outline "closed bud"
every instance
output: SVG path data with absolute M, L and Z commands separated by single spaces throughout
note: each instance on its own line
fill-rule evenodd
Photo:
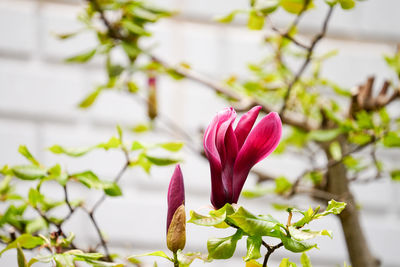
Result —
M 172 219 L 167 232 L 167 245 L 168 249 L 175 253 L 180 249 L 181 249 L 182 251 L 185 246 L 186 240 L 186 223 L 185 206 L 182 204 L 175 212 Z
M 167 225 L 167 246 L 172 252 L 176 253 L 178 249 L 183 249 L 185 245 L 186 239 L 186 223 L 185 208 L 184 204 L 185 202 L 185 198 L 183 176 L 179 165 L 177 165 L 173 174 L 169 185 L 168 194 L 168 202 Z

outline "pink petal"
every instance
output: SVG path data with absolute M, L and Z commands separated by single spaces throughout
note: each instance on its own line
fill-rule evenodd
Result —
M 274 151 L 280 141 L 282 129 L 282 124 L 279 115 L 274 112 L 270 113 L 261 120 L 249 134 L 238 154 L 234 168 L 234 186 L 233 184 L 234 192 L 233 203 L 236 203 L 240 195 L 240 193 L 247 178 L 250 169 L 258 162 L 265 158 Z
M 218 150 L 221 162 L 221 164 L 223 164 L 225 160 L 225 139 L 226 133 L 228 129 L 232 124 L 236 118 L 236 113 L 233 108 L 227 108 L 222 111 L 218 113 L 218 122 L 216 136 L 215 142 Z
M 168 204 L 167 223 L 167 232 L 172 219 L 175 212 L 178 208 L 180 206 L 185 203 L 185 196 L 184 187 L 183 176 L 180 168 L 180 164 L 176 165 L 176 166 L 169 185 L 167 199 Z
M 221 160 L 217 149 L 215 140 L 219 122 L 219 118 L 225 118 L 224 113 L 218 113 L 213 119 L 211 123 L 208 127 L 205 132 L 203 143 L 205 151 L 205 154 L 209 161 L 210 166 L 211 178 L 211 201 L 214 207 L 225 204 L 225 192 L 222 181 L 221 172 L 222 169 L 221 164 Z
M 241 117 L 235 129 L 235 133 L 237 140 L 239 151 L 242 146 L 251 130 L 253 126 L 262 107 L 260 106 L 255 106 Z
M 238 150 L 237 142 L 236 137 L 233 130 L 232 123 L 231 123 L 228 128 L 226 132 L 225 139 L 225 146 L 224 144 L 225 154 L 224 159 L 222 162 L 222 180 L 223 184 L 226 194 L 227 202 L 231 203 L 233 195 L 233 176 L 234 164 L 237 156 Z

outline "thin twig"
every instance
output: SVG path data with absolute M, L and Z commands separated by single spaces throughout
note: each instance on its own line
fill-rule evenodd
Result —
M 267 252 L 264 258 L 263 265 L 261 266 L 266 267 L 267 265 L 267 263 L 271 254 L 277 249 L 283 246 L 283 243 L 282 242 L 274 246 L 271 246 L 266 243 L 263 240 L 262 243 L 267 249 Z
M 330 6 L 327 14 L 325 18 L 321 32 L 315 36 L 310 46 L 307 50 L 307 53 L 306 58 L 302 65 L 288 86 L 284 99 L 283 105 L 280 112 L 279 112 L 281 116 L 283 115 L 287 107 L 289 98 L 292 90 L 294 86 L 300 78 L 303 73 L 309 64 L 311 60 L 314 50 L 317 44 L 325 35 L 327 31 L 328 23 L 331 17 L 334 7 Z

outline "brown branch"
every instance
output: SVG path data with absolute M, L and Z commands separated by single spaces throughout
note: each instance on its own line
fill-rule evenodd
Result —
M 263 246 L 267 248 L 267 252 L 264 258 L 263 265 L 261 266 L 266 267 L 267 265 L 267 263 L 271 254 L 277 249 L 283 246 L 283 244 L 282 242 L 274 246 L 271 246 L 266 243 L 267 242 L 262 241 Z
M 177 73 L 183 76 L 188 79 L 204 85 L 218 93 L 222 94 L 227 97 L 238 102 L 235 108 L 240 111 L 242 110 L 246 110 L 253 106 L 258 105 L 262 106 L 262 111 L 266 113 L 274 112 L 274 110 L 260 101 L 249 96 L 244 96 L 233 91 L 230 88 L 222 86 L 206 77 L 190 69 L 184 68 L 179 66 L 175 67 L 171 66 L 156 56 L 152 56 L 152 59 L 165 67 L 170 69 L 174 69 Z M 315 125 L 310 123 L 303 118 L 297 118 L 284 114 L 283 114 L 280 116 L 283 123 L 299 128 L 306 131 L 310 131 L 317 128 Z
M 321 32 L 315 36 L 309 48 L 307 49 L 307 53 L 306 58 L 302 65 L 288 86 L 284 99 L 283 105 L 280 111 L 281 116 L 283 115 L 287 107 L 289 98 L 292 90 L 294 86 L 298 81 L 310 62 L 315 48 L 317 44 L 325 35 L 327 31 L 328 25 L 328 23 L 331 17 L 332 13 L 334 9 L 334 6 L 331 6 L 329 9 L 327 14 L 324 20 L 323 26 Z

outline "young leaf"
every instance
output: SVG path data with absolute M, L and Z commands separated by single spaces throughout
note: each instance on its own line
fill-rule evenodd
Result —
M 43 244 L 44 242 L 44 240 L 42 238 L 33 236 L 29 234 L 22 234 L 16 239 L 12 242 L 8 244 L 6 248 L 5 248 L 0 252 L 0 256 L 6 251 L 10 249 L 16 248 L 19 246 L 22 248 L 28 249 L 32 249 Z
M 81 54 L 70 57 L 65 60 L 65 61 L 70 63 L 72 62 L 79 63 L 83 63 L 88 61 L 96 54 L 96 50 L 98 49 L 94 49 L 90 50 Z
M 335 141 L 336 142 L 331 143 L 329 149 L 331 155 L 334 160 L 339 161 L 342 157 L 342 153 L 341 148 L 339 143 Z
M 87 108 L 91 106 L 95 101 L 101 92 L 102 91 L 102 87 L 98 87 L 88 95 L 85 98 L 85 99 L 80 102 L 79 105 L 80 108 Z
M 325 211 L 321 213 L 316 215 L 315 218 L 317 218 L 331 214 L 339 215 L 344 209 L 346 207 L 346 203 L 342 202 L 338 202 L 332 199 L 328 203 L 328 205 Z
M 297 253 L 302 252 L 304 252 L 318 246 L 315 244 L 310 244 L 305 242 L 299 241 L 285 235 L 284 233 L 280 232 L 280 239 L 281 239 L 284 246 L 287 250 Z
M 152 156 L 146 155 L 145 157 L 153 164 L 157 165 L 158 166 L 165 166 L 175 164 L 179 162 L 180 161 L 176 159 L 168 158 L 154 157 Z
M 255 10 L 251 10 L 249 14 L 248 24 L 247 25 L 249 29 L 254 30 L 260 30 L 262 29 L 264 25 L 265 19 L 263 14 L 258 14 L 260 13 Z
M 400 170 L 394 170 L 390 172 L 391 176 L 391 177 L 393 181 L 400 181 Z
M 206 226 L 214 226 L 219 225 L 224 222 L 224 221 L 226 217 L 226 212 L 222 214 L 220 215 L 222 216 L 204 216 L 195 212 L 196 211 L 190 211 L 190 218 L 188 222 L 188 223 L 192 223 L 197 225 Z
M 14 166 L 12 169 L 13 174 L 18 178 L 22 179 L 23 180 L 33 180 L 40 179 L 46 176 L 47 174 L 47 169 L 42 168 L 36 165 L 21 165 L 17 166 Z
M 177 257 L 179 264 L 180 267 L 189 267 L 192 262 L 196 259 L 204 260 L 202 261 L 205 262 L 209 261 L 207 255 L 204 255 L 199 252 L 194 252 L 184 253 L 180 250 L 178 250 L 177 253 Z
M 104 192 L 109 196 L 115 197 L 116 196 L 121 196 L 122 194 L 122 192 L 118 184 L 114 183 L 104 183 Z
M 280 267 L 296 267 L 296 264 L 292 262 L 290 262 L 288 258 L 283 258 L 279 266 Z
M 169 143 L 165 143 L 159 144 L 159 146 L 166 150 L 173 152 L 177 152 L 182 149 L 182 148 L 184 144 L 181 142 L 167 142 Z
M 251 260 L 247 262 L 246 263 L 245 267 L 262 267 L 262 264 L 261 264 L 254 260 Z
M 303 252 L 301 256 L 300 261 L 302 265 L 302 267 L 312 267 L 312 265 L 310 260 L 307 254 Z
M 245 258 L 244 256 L 244 261 L 246 262 L 251 260 L 261 258 L 260 249 L 262 242 L 262 240 L 260 236 L 249 236 L 247 239 L 247 253 Z
M 17 247 L 17 257 L 18 267 L 28 267 L 28 263 L 27 262 L 24 254 L 23 251 L 19 245 Z
M 318 236 L 328 236 L 332 238 L 332 232 L 327 230 L 315 231 L 306 230 L 300 229 L 295 228 L 297 227 L 289 226 L 289 231 L 291 235 L 291 237 L 299 241 L 302 241 L 314 238 Z
M 134 258 L 146 256 L 155 256 L 164 258 L 172 262 L 174 262 L 172 258 L 168 257 L 165 253 L 166 252 L 160 251 L 156 251 L 154 252 L 148 253 L 136 255 L 129 256 L 128 259 L 129 261 L 132 258 Z
M 82 156 L 86 154 L 94 149 L 94 147 L 90 147 L 72 148 L 66 148 L 59 145 L 54 145 L 49 148 L 48 148 L 52 153 L 57 154 L 64 154 L 73 157 L 78 157 Z
M 252 214 L 246 210 L 241 206 L 234 214 L 227 216 L 230 220 L 247 234 L 254 236 L 275 236 L 274 229 L 280 223 L 271 216 L 256 216 Z
M 18 151 L 18 152 L 31 162 L 33 165 L 40 166 L 40 164 L 32 155 L 28 149 L 25 145 L 20 145 Z
M 235 10 L 230 13 L 224 16 L 222 16 L 215 18 L 215 20 L 221 23 L 229 23 L 233 21 L 236 15 L 242 12 L 243 11 L 237 10 Z
M 347 9 L 352 9 L 355 5 L 355 1 L 353 0 L 338 0 L 339 4 L 341 5 L 342 9 L 349 10 Z
M 228 259 L 232 257 L 235 251 L 236 247 L 237 241 L 241 239 L 243 235 L 242 231 L 239 228 L 234 235 L 223 238 L 213 238 L 208 240 L 207 243 L 207 247 L 209 255 L 209 259 Z
M 311 140 L 319 141 L 320 142 L 324 142 L 332 140 L 337 137 L 341 132 L 342 134 L 342 129 L 340 128 L 334 128 L 336 129 L 322 130 L 317 130 L 313 131 L 308 134 L 308 138 Z

